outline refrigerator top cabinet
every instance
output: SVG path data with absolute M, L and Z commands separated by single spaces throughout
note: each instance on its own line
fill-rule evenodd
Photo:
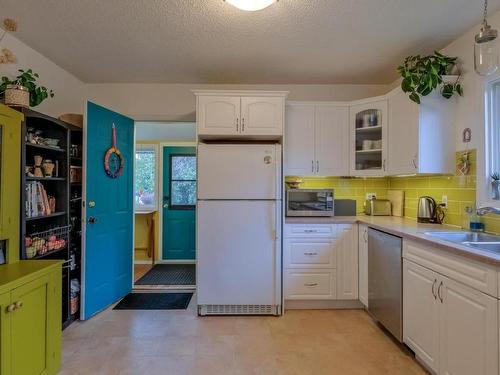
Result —
M 279 140 L 283 137 L 284 125 L 285 101 L 288 92 L 282 91 L 242 91 L 203 90 L 194 92 L 197 100 L 196 108 L 197 135 L 199 140 L 208 139 L 216 140 L 233 139 L 262 140 Z
M 277 144 L 208 144 L 200 143 L 198 147 L 198 200 L 281 200 L 280 178 L 281 174 L 281 146 Z

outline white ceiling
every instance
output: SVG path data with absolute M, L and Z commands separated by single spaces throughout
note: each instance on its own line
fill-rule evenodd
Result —
M 196 124 L 192 122 L 135 122 L 136 137 L 136 141 L 149 141 L 156 140 L 172 142 L 174 141 L 178 142 L 182 141 L 185 142 L 192 142 L 196 141 Z
M 263 11 L 255 12 L 243 12 L 220 0 L 0 0 L 1 16 L 15 18 L 20 23 L 16 36 L 86 82 L 197 83 L 389 83 L 396 77 L 395 68 L 405 55 L 439 49 L 481 21 L 483 0 L 282 0 Z M 500 0 L 490 0 L 490 12 L 500 9 Z

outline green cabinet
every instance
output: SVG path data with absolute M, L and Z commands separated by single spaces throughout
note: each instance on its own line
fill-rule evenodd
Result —
M 60 367 L 61 337 L 61 261 L 27 261 L 3 266 L 0 270 L 15 275 L 22 276 L 2 285 L 3 272 L 0 278 L 0 360 L 0 375 L 49 375 L 56 374 Z

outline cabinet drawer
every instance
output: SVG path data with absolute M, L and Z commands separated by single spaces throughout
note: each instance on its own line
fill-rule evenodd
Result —
M 434 271 L 471 287 L 495 297 L 498 297 L 497 271 L 494 267 L 457 255 L 449 253 L 429 245 L 425 245 L 411 241 L 404 240 L 403 245 L 403 257 Z
M 321 225 L 314 225 L 292 224 L 285 224 L 285 237 L 305 237 L 303 236 L 312 237 L 336 237 L 336 226 L 327 224 Z
M 336 254 L 335 247 L 336 239 L 324 238 L 326 239 L 310 238 L 297 238 L 295 239 L 286 239 L 284 242 L 284 260 L 285 268 L 336 268 Z
M 285 272 L 285 299 L 293 299 L 297 300 L 304 299 L 310 299 L 314 300 L 323 299 L 335 299 L 336 293 L 335 281 L 336 275 L 334 269 L 325 270 L 287 269 Z

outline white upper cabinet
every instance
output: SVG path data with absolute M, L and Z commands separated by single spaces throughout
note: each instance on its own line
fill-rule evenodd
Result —
M 346 176 L 349 172 L 348 148 L 349 118 L 348 106 L 344 105 L 317 103 L 289 103 L 286 108 L 285 149 L 285 170 L 287 175 L 297 175 Z
M 207 135 L 233 135 L 239 133 L 240 109 L 240 97 L 222 96 L 200 96 L 198 99 L 197 120 L 198 126 L 198 134 Z
M 241 97 L 241 133 L 245 135 L 270 135 L 281 136 L 283 133 L 284 99 L 281 97 Z
M 388 124 L 387 113 L 387 99 L 375 98 L 370 100 L 364 100 L 353 104 L 350 108 L 350 171 L 352 176 L 383 176 L 387 174 L 387 150 L 388 146 L 387 137 L 387 128 Z
M 302 176 L 305 175 L 313 175 L 315 171 L 315 109 L 314 105 L 309 105 L 287 105 L 286 110 L 285 145 L 284 155 L 285 170 L 285 174 Z
M 387 166 L 389 175 L 424 173 L 429 174 L 453 174 L 455 166 L 455 148 L 454 99 L 447 100 L 436 91 L 421 99 L 420 105 L 411 101 L 399 87 L 388 94 L 389 130 L 389 141 Z
M 324 176 L 347 176 L 349 173 L 349 148 L 348 141 L 349 137 L 348 133 L 349 129 L 348 123 L 349 119 L 349 110 L 347 106 L 317 105 L 315 111 L 315 145 L 316 167 L 316 174 Z
M 233 138 L 278 139 L 283 136 L 283 126 L 285 99 L 287 92 L 230 91 L 196 91 L 197 103 L 197 130 L 199 138 Z

